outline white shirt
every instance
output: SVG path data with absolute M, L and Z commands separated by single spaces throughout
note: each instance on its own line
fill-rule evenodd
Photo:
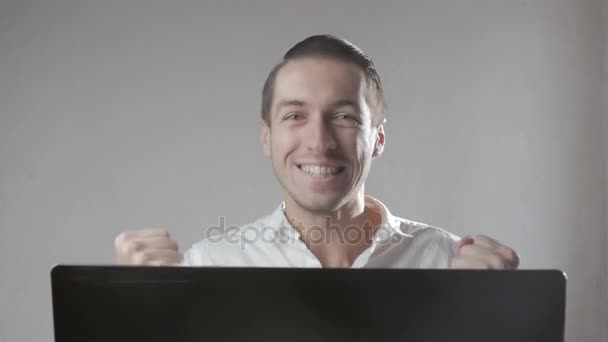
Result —
M 207 230 L 205 238 L 188 249 L 184 255 L 184 265 L 189 266 L 273 267 L 295 267 L 318 268 L 322 267 L 321 263 L 300 238 L 299 232 L 290 225 L 282 209 L 283 203 L 273 213 L 247 225 L 236 227 L 215 227 Z M 393 216 L 384 204 L 370 196 L 365 196 L 365 206 L 381 214 L 381 224 L 373 237 L 372 244 L 357 257 L 352 266 L 354 268 L 448 268 L 450 261 L 456 254 L 456 241 L 460 238 L 439 228 Z M 345 239 L 350 235 L 345 234 Z

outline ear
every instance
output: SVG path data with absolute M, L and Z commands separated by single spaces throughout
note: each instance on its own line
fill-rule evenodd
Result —
M 266 157 L 270 157 L 271 155 L 270 138 L 270 128 L 266 122 L 262 119 L 260 119 L 260 141 L 262 146 L 263 152 Z
M 381 155 L 384 149 L 385 141 L 385 134 L 383 124 L 380 124 L 377 128 L 376 138 L 375 142 L 374 149 L 372 156 L 373 158 L 377 157 Z

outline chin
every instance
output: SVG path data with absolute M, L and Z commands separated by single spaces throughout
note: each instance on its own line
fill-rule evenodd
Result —
M 323 196 L 314 195 L 312 196 L 304 196 L 307 198 L 299 197 L 295 197 L 294 200 L 299 206 L 308 211 L 314 213 L 330 213 L 338 209 L 343 200 L 343 196 L 336 196 L 338 195 L 330 196 L 325 195 Z

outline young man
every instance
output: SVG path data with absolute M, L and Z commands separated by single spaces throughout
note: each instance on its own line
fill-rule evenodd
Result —
M 365 194 L 364 187 L 372 159 L 381 155 L 385 144 L 384 119 L 384 101 L 381 82 L 370 58 L 352 43 L 332 36 L 311 36 L 293 47 L 285 54 L 283 61 L 272 70 L 263 89 L 262 99 L 261 142 L 265 155 L 271 159 L 274 172 L 283 189 L 283 202 L 273 213 L 246 226 L 215 232 L 193 246 L 182 255 L 166 230 L 158 229 L 139 230 L 121 233 L 115 240 L 117 262 L 122 264 L 185 265 L 315 267 L 450 268 L 474 268 L 513 269 L 518 267 L 519 260 L 514 250 L 486 236 L 476 236 L 460 239 L 440 229 L 393 216 L 382 202 Z

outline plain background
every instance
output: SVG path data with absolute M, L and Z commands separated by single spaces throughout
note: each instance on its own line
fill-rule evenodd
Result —
M 204 228 L 218 223 L 218 216 L 225 216 L 227 224 L 243 224 L 272 211 L 280 201 L 280 189 L 258 143 L 258 124 L 261 87 L 268 72 L 290 46 L 312 34 L 330 33 L 352 40 L 373 58 L 382 77 L 389 106 L 386 153 L 374 162 L 367 190 L 400 216 L 440 226 L 456 234 L 486 233 L 515 248 L 522 256 L 522 268 L 559 268 L 568 273 L 567 341 L 608 341 L 607 221 L 608 201 L 608 110 L 606 2 L 593 0 L 247 1 L 0 1 L 0 341 L 53 341 L 49 273 L 55 263 L 113 263 L 113 239 L 121 230 L 146 227 L 167 227 L 185 249 L 202 237 Z

